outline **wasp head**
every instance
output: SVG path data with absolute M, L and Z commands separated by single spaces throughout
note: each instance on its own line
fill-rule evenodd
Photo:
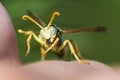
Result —
M 57 35 L 57 28 L 53 25 L 52 24 L 49 28 L 49 29 L 46 27 L 41 29 L 40 32 L 41 37 L 45 39 L 51 41 L 49 42 L 53 42 Z
M 47 26 L 41 29 L 40 31 L 40 35 L 45 39 L 51 41 L 49 42 L 53 42 L 56 37 L 58 29 L 57 29 L 56 25 L 52 25 L 52 23 L 54 19 L 55 16 L 59 16 L 61 14 L 58 12 L 54 12 L 50 20 L 50 21 Z

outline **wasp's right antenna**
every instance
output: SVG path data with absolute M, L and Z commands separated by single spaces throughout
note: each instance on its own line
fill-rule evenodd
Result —
M 28 15 L 24 15 L 22 18 L 24 19 L 22 20 L 27 20 L 28 19 L 37 25 L 42 29 L 43 27 L 33 19 L 29 16 Z

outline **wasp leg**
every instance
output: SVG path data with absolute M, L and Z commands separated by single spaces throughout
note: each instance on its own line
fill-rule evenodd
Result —
M 29 35 L 27 39 L 27 47 L 28 47 L 27 51 L 25 55 L 26 57 L 29 53 L 30 49 L 30 42 L 32 38 L 32 35 L 34 39 L 42 45 L 43 43 L 41 39 L 42 38 L 40 38 L 32 31 L 24 31 L 20 29 L 19 28 L 18 32 L 21 33 L 28 35 Z
M 32 31 L 24 31 L 20 29 L 17 30 L 19 31 L 17 32 L 22 33 L 26 35 L 32 35 L 34 39 L 42 45 L 43 45 L 43 43 L 41 39 L 42 38 L 40 38 Z
M 74 40 L 70 40 L 75 50 L 75 51 L 79 58 L 80 59 L 82 60 L 82 56 L 80 52 L 76 43 Z M 81 63 L 85 64 L 89 64 L 89 62 L 84 61 Z
M 67 45 L 68 45 L 72 54 L 73 54 L 77 61 L 78 61 L 83 64 L 90 64 L 87 62 L 83 61 L 81 57 L 79 57 L 78 53 L 79 53 L 78 49 L 76 45 L 73 41 L 67 40 L 65 40 L 62 45 L 58 48 L 58 51 L 60 51 Z M 75 48 L 76 48 L 76 49 L 75 50 Z
M 41 60 L 43 61 L 44 60 L 46 55 L 45 56 L 45 51 L 41 46 Z
M 30 49 L 30 42 L 32 38 L 32 33 L 34 32 L 30 31 L 24 31 L 20 29 L 19 28 L 18 32 L 21 33 L 28 35 L 29 35 L 27 39 L 27 51 L 25 55 L 26 57 L 29 53 Z
M 30 34 L 27 39 L 27 47 L 28 47 L 27 51 L 25 55 L 26 57 L 29 53 L 30 49 L 30 42 L 32 38 L 32 34 Z
M 81 59 L 83 59 L 81 54 L 80 53 L 77 45 L 75 41 L 74 40 L 70 40 L 70 41 L 74 48 L 76 54 L 78 55 L 79 59 L 83 60 Z
M 59 38 L 56 38 L 55 40 L 50 47 L 48 47 L 45 51 L 42 47 L 41 50 L 41 54 L 42 54 L 41 56 L 41 60 L 44 60 L 46 55 L 48 52 L 49 51 L 55 46 L 56 46 L 57 42 L 58 44 Z

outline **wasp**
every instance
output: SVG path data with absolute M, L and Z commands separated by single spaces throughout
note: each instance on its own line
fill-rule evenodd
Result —
M 64 35 L 62 34 L 67 34 L 81 32 L 85 31 L 88 32 L 86 31 L 100 32 L 104 32 L 106 31 L 106 27 L 100 26 L 85 28 L 76 29 L 70 30 L 63 30 L 59 28 L 61 27 L 56 26 L 58 25 L 52 24 L 52 23 L 55 17 L 55 16 L 59 16 L 61 14 L 58 12 L 54 12 L 51 17 L 50 21 L 47 26 L 40 18 L 39 18 L 31 12 L 29 10 L 28 15 L 24 15 L 22 18 L 24 19 L 22 20 L 29 20 L 37 25 L 40 29 L 40 31 L 38 35 L 33 31 L 26 31 L 19 29 L 18 30 L 19 33 L 24 33 L 22 34 L 28 35 L 27 42 L 27 50 L 26 55 L 28 55 L 30 50 L 30 42 L 33 37 L 38 43 L 39 43 L 41 47 L 40 46 L 41 52 L 41 60 L 44 60 L 46 56 L 49 51 L 53 51 L 57 56 L 58 54 L 58 57 L 62 58 L 64 56 L 66 49 L 65 47 L 68 46 L 71 52 L 77 61 L 83 64 L 89 64 L 89 62 L 83 60 L 83 59 L 80 53 L 77 45 L 74 40 L 68 40 L 70 39 L 63 40 L 62 36 Z

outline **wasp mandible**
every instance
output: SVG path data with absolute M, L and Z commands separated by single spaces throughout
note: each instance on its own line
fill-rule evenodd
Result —
M 87 28 L 83 28 L 71 30 L 65 30 L 59 29 L 61 28 L 56 25 L 52 24 L 53 20 L 54 20 L 55 16 L 59 16 L 60 14 L 59 12 L 55 12 L 53 13 L 49 23 L 48 24 L 47 26 L 41 19 L 36 17 L 33 13 L 29 11 L 28 14 L 29 15 L 24 15 L 23 18 L 25 20 L 29 20 L 36 24 L 39 28 L 40 26 L 40 31 L 38 35 L 33 31 L 24 31 L 20 29 L 18 29 L 19 34 L 20 33 L 24 33 L 22 34 L 28 35 L 27 41 L 27 45 L 28 49 L 27 50 L 26 55 L 29 54 L 30 48 L 30 42 L 33 37 L 39 44 L 40 42 L 41 48 L 41 60 L 44 60 L 46 56 L 46 55 L 49 51 L 53 51 L 54 53 L 58 55 L 58 57 L 62 58 L 64 56 L 66 48 L 64 47 L 68 46 L 71 52 L 74 56 L 77 61 L 83 64 L 89 64 L 89 62 L 83 60 L 82 56 L 81 55 L 77 46 L 77 45 L 74 40 L 63 40 L 62 37 L 63 34 L 75 33 L 79 32 L 88 31 L 100 32 L 104 32 L 106 31 L 106 27 L 100 26 L 93 27 Z

